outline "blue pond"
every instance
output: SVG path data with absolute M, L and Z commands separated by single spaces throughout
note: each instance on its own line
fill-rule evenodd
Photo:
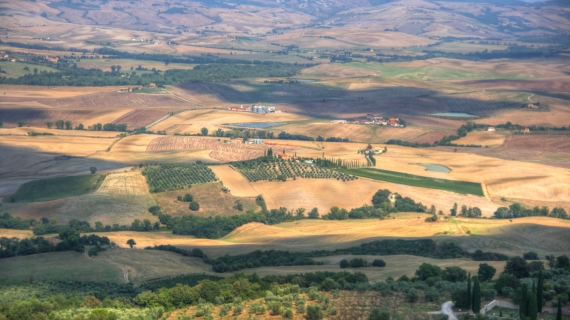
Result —
M 435 164 L 419 164 L 417 165 L 422 166 L 426 168 L 426 171 L 439 172 L 447 173 L 451 172 L 451 169 L 447 167 L 441 165 Z
M 237 127 L 252 128 L 267 128 L 280 125 L 285 124 L 284 122 L 251 122 L 247 123 L 232 123 L 227 125 Z
M 430 114 L 431 116 L 446 117 L 469 118 L 474 118 L 478 117 L 478 116 L 466 113 L 456 112 L 445 112 L 443 113 L 438 113 Z

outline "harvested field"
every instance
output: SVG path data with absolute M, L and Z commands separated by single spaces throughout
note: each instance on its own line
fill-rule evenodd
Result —
M 496 132 L 478 131 L 474 131 L 467 134 L 468 135 L 452 142 L 455 144 L 462 145 L 479 145 L 483 147 L 498 147 L 502 145 L 505 141 L 506 136 L 504 134 Z
M 549 252 L 559 254 L 570 254 L 570 221 L 544 217 L 534 217 L 509 220 L 458 218 L 429 223 L 424 221 L 428 215 L 421 213 L 398 213 L 392 215 L 393 219 L 379 220 L 375 219 L 361 220 L 306 220 L 290 222 L 269 226 L 259 223 L 251 223 L 238 228 L 224 238 L 218 240 L 204 239 L 175 235 L 169 232 L 117 232 L 101 233 L 122 247 L 128 247 L 125 242 L 132 237 L 137 243 L 137 248 L 163 244 L 169 244 L 185 248 L 200 248 L 211 257 L 215 257 L 245 253 L 257 250 L 288 250 L 292 251 L 331 250 L 350 247 L 375 240 L 401 238 L 407 239 L 430 238 L 440 241 L 454 242 L 472 252 L 479 249 L 513 255 L 520 255 L 524 252 L 533 251 L 541 254 Z M 470 230 L 474 236 L 467 235 L 465 230 Z
M 127 129 L 131 130 L 135 128 L 145 127 L 151 124 L 165 116 L 171 111 L 165 110 L 152 110 L 136 109 L 131 111 L 112 121 L 112 123 L 119 124 L 127 124 Z
M 503 147 L 507 149 L 526 150 L 544 151 L 557 152 L 561 152 L 570 153 L 570 137 L 566 136 L 546 136 L 524 135 L 511 135 L 506 141 Z
M 151 141 L 147 148 L 146 152 L 163 152 L 181 150 L 189 150 L 193 151 L 202 150 L 212 150 L 210 157 L 223 162 L 228 161 L 240 161 L 253 159 L 263 156 L 268 147 L 263 145 L 235 144 L 219 141 L 212 139 L 189 137 L 167 136 L 169 137 L 159 137 Z
M 194 185 L 190 188 L 179 190 L 157 193 L 153 195 L 156 200 L 157 204 L 161 207 L 162 211 L 174 216 L 182 216 L 190 214 L 204 217 L 217 216 L 227 216 L 243 214 L 249 210 L 257 211 L 258 208 L 253 197 L 237 197 L 234 195 L 223 192 L 221 183 L 205 183 L 207 184 Z M 177 201 L 177 196 L 183 196 L 189 192 L 200 205 L 199 211 L 190 211 L 188 202 Z M 244 210 L 240 211 L 234 208 L 236 201 L 241 201 Z M 212 169 L 220 166 L 211 166 Z
M 286 125 L 280 126 L 272 131 L 276 134 L 282 131 L 292 134 L 297 134 L 306 135 L 315 138 L 319 136 L 324 138 L 335 137 L 347 138 L 351 141 L 367 143 L 383 143 L 391 139 L 402 140 L 410 140 L 428 132 L 425 128 L 414 127 L 398 128 L 382 126 L 353 124 L 338 124 L 328 122 L 324 123 L 317 123 L 301 124 L 291 123 Z
M 75 108 L 79 107 L 88 109 L 95 108 L 138 108 L 142 107 L 163 108 L 171 109 L 172 108 L 183 108 L 188 106 L 188 102 L 184 101 L 169 94 L 150 94 L 128 93 L 110 92 L 112 93 L 106 93 L 88 94 L 69 98 L 51 99 L 38 99 L 37 101 L 43 104 L 59 108 Z
M 478 119 L 474 121 L 478 123 L 493 125 L 503 124 L 509 121 L 515 124 L 519 124 L 523 126 L 532 126 L 532 125 L 548 127 L 554 127 L 567 126 L 570 115 L 570 107 L 560 99 L 556 99 L 548 100 L 542 97 L 537 98 L 536 96 L 531 99 L 534 101 L 540 101 L 549 105 L 549 111 L 545 112 L 541 111 L 532 111 L 524 109 L 508 110 L 498 111 L 488 118 Z
M 440 141 L 443 137 L 456 134 L 456 132 L 450 131 L 432 131 L 409 140 L 407 141 L 414 143 L 428 143 L 432 144 L 437 141 Z
M 146 151 L 149 144 L 152 140 L 156 139 L 156 135 L 142 134 L 137 135 L 131 135 L 122 139 L 114 145 L 111 150 L 115 153 L 143 153 Z
M 26 230 L 6 229 L 0 228 L 0 237 L 15 238 L 21 239 L 34 237 L 33 232 L 30 230 Z
M 169 91 L 176 96 L 190 103 L 197 105 L 218 105 L 225 102 L 221 97 L 211 90 L 206 86 L 202 84 L 185 84 L 183 85 L 168 87 Z
M 115 138 L 120 133 L 111 131 L 98 131 L 76 130 L 63 130 L 55 129 L 23 127 L 17 127 L 13 128 L 0 128 L 0 135 L 15 135 L 26 136 L 29 132 L 38 133 L 50 133 L 54 135 L 65 136 L 80 136 L 88 138 Z
M 259 195 L 259 194 L 242 174 L 235 170 L 231 166 L 223 165 L 218 166 L 212 166 L 210 167 L 212 170 L 221 181 L 225 187 L 229 189 L 231 194 L 237 197 L 255 197 Z
M 19 121 L 23 121 L 25 127 L 47 128 L 47 122 L 55 123 L 58 120 L 71 121 L 75 126 L 82 122 L 85 127 L 94 123 L 109 123 L 115 118 L 120 116 L 129 110 L 112 110 L 108 109 L 104 110 L 87 110 L 77 109 L 71 110 L 67 109 L 47 109 L 19 108 L 15 106 L 12 108 L 0 108 L 0 119 L 4 124 L 5 127 L 17 127 Z
M 44 87 L 20 85 L 8 85 L 2 84 L 0 87 L 0 91 L 7 93 L 2 98 L 23 98 L 26 100 L 32 100 L 48 98 L 69 98 L 88 94 L 103 93 L 109 93 L 118 91 L 120 87 L 109 86 L 93 87 L 70 87 L 60 86 L 48 88 Z
M 213 110 L 191 110 L 178 113 L 162 121 L 156 125 L 152 126 L 152 130 L 166 131 L 167 134 L 175 134 L 173 133 L 183 134 L 187 133 L 192 134 L 200 133 L 200 130 L 205 127 L 212 133 L 219 129 L 226 130 L 228 129 L 222 125 L 233 123 L 256 122 L 281 122 L 301 120 L 306 118 L 301 116 L 289 113 L 279 113 L 263 115 L 250 112 L 239 112 L 215 109 Z
M 130 225 L 136 219 L 149 219 L 153 222 L 157 219 L 148 212 L 148 208 L 157 204 L 149 192 L 144 177 L 137 171 L 123 173 L 109 174 L 96 192 L 81 196 L 70 197 L 49 201 L 26 203 L 4 204 L 13 214 L 21 217 L 39 219 L 43 217 L 54 218 L 60 223 L 66 223 L 73 219 L 85 220 L 91 223 L 101 222 L 105 225 L 120 224 Z

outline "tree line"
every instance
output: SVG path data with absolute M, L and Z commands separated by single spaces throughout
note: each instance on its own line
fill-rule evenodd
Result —
M 528 208 L 523 205 L 519 203 L 515 202 L 507 207 L 499 207 L 494 213 L 494 217 L 500 219 L 507 219 L 527 217 L 534 216 L 545 216 L 562 219 L 570 219 L 568 214 L 565 209 L 560 207 L 556 207 L 551 210 L 547 206 Z
M 58 71 L 41 71 L 36 74 L 28 74 L 15 78 L 0 77 L 0 84 L 36 85 L 49 86 L 121 86 L 128 85 L 147 86 L 151 83 L 161 86 L 171 84 L 199 82 L 210 82 L 226 80 L 235 78 L 262 77 L 290 77 L 295 75 L 302 67 L 297 65 L 277 63 L 265 64 L 253 64 L 225 64 L 199 65 L 190 70 L 170 69 L 161 74 L 157 72 L 153 73 L 138 74 L 134 71 L 128 74 L 104 71 L 97 69 L 88 69 L 58 66 Z
M 61 251 L 71 251 L 84 252 L 86 245 L 95 247 L 89 250 L 89 255 L 95 255 L 104 249 L 100 246 L 111 245 L 110 240 L 106 237 L 101 237 L 96 235 L 82 236 L 76 231 L 66 230 L 59 233 L 58 237 L 59 241 L 55 245 L 51 242 L 41 237 L 26 238 L 22 239 L 4 237 L 0 238 L 0 258 L 6 258 L 29 255 L 48 252 Z

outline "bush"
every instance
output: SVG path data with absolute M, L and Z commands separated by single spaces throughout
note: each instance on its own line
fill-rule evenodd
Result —
M 492 300 L 494 299 L 496 295 L 496 291 L 493 289 L 485 289 L 481 291 L 481 295 L 484 300 Z
M 324 312 L 321 308 L 320 306 L 316 305 L 313 304 L 308 306 L 307 305 L 305 318 L 308 320 L 319 320 L 323 318 L 324 318 Z
M 413 303 L 419 300 L 419 294 L 417 290 L 413 288 L 412 288 L 410 289 L 409 289 L 406 295 L 406 301 L 411 302 L 409 303 Z
M 347 259 L 344 259 L 340 261 L 340 268 L 345 269 L 343 268 L 348 268 L 350 265 Z
M 380 259 L 376 259 L 372 262 L 372 266 L 377 267 L 386 267 L 386 263 L 382 260 Z
M 381 310 L 377 308 L 373 308 L 367 318 L 367 320 L 390 320 L 390 313 L 386 310 Z
M 198 211 L 200 208 L 200 206 L 198 202 L 196 201 L 192 201 L 191 203 L 190 201 L 189 209 L 193 211 Z
M 430 288 L 425 291 L 425 300 L 431 302 L 435 302 L 439 300 L 439 293 L 437 289 L 435 288 Z

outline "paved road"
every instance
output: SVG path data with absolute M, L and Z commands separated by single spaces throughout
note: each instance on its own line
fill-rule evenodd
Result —
M 442 306 L 442 313 L 448 315 L 448 320 L 457 320 L 457 318 L 453 312 L 452 308 L 454 304 L 453 303 L 452 301 L 447 301 L 449 302 L 445 302 Z

